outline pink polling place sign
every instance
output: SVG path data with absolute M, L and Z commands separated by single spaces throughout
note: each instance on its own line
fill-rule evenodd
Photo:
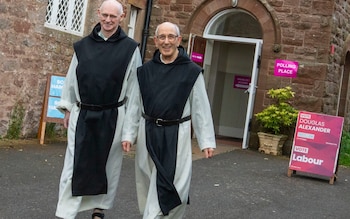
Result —
M 200 63 L 204 62 L 203 61 L 203 54 L 198 53 L 194 52 L 192 52 L 191 57 L 192 61 Z
M 275 62 L 274 73 L 275 76 L 288 77 L 295 77 L 297 76 L 298 66 L 298 62 L 285 60 L 281 60 L 277 59 Z
M 245 90 L 249 88 L 249 85 L 251 81 L 251 77 L 248 76 L 236 75 L 235 74 L 234 79 L 233 87 L 239 89 L 243 89 Z

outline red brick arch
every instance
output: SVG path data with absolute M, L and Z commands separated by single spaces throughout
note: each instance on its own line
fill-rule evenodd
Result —
M 276 57 L 280 56 L 282 47 L 281 43 L 281 30 L 278 18 L 273 8 L 269 5 L 259 0 L 238 0 L 238 4 L 235 8 L 247 11 L 257 19 L 261 26 L 263 37 L 262 54 L 258 79 L 254 108 L 254 112 L 257 112 L 261 110 L 265 96 L 266 90 L 267 89 L 271 88 L 271 84 L 278 83 L 270 80 L 271 69 L 270 65 Z M 190 20 L 183 32 L 187 34 L 192 33 L 202 36 L 206 26 L 210 20 L 218 13 L 225 10 L 233 8 L 230 0 L 206 0 L 198 6 L 192 15 Z
M 271 11 L 273 10 L 270 6 L 266 5 L 258 0 L 238 0 L 238 4 L 236 8 L 245 10 L 254 15 L 257 19 L 262 27 L 264 47 L 268 46 L 269 48 L 273 48 L 279 45 L 281 40 L 281 35 L 279 25 L 275 16 Z M 208 0 L 200 4 L 194 12 L 191 18 L 189 23 L 184 30 L 184 33 L 194 33 L 199 35 L 203 35 L 205 27 L 212 17 L 221 11 L 232 8 L 231 0 Z

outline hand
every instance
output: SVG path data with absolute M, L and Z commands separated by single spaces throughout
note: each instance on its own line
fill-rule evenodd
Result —
M 131 142 L 127 141 L 122 141 L 122 147 L 124 152 L 129 152 L 130 151 L 130 147 L 132 146 Z
M 69 111 L 65 111 L 65 115 L 63 120 L 63 124 L 65 128 L 68 128 L 69 122 L 70 112 Z
M 205 154 L 205 158 L 209 158 L 213 157 L 214 153 L 214 149 L 212 148 L 207 148 L 203 150 L 204 154 Z

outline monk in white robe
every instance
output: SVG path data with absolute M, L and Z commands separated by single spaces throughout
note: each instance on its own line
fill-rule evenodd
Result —
M 135 161 L 137 194 L 140 211 L 144 219 L 172 218 L 179 219 L 184 216 L 185 208 L 189 201 L 189 194 L 192 168 L 191 123 L 200 147 L 206 158 L 212 157 L 216 145 L 211 112 L 201 68 L 190 60 L 183 47 L 180 46 L 181 38 L 177 25 L 166 22 L 157 27 L 156 34 L 154 40 L 158 49 L 155 53 L 153 59 L 138 69 L 138 83 L 132 90 L 130 101 L 131 108 L 128 109 L 122 137 L 123 151 L 129 151 L 132 144 L 136 140 L 136 154 Z
M 119 23 L 124 16 L 122 5 L 115 0 L 105 0 L 98 11 L 99 22 L 90 34 L 74 44 L 74 54 L 63 87 L 61 99 L 56 107 L 65 114 L 64 125 L 68 130 L 68 141 L 63 170 L 60 181 L 58 202 L 56 212 L 57 217 L 68 219 L 75 218 L 78 212 L 93 209 L 92 218 L 104 218 L 103 210 L 112 208 L 115 198 L 122 164 L 123 154 L 121 143 L 121 132 L 125 113 L 129 103 L 126 98 L 130 95 L 131 84 L 136 82 L 136 69 L 142 64 L 137 42 L 127 36 L 120 27 Z

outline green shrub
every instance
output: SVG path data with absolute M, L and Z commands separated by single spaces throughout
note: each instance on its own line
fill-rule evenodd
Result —
M 47 123 L 46 125 L 45 134 L 46 142 L 52 142 L 65 141 L 67 136 L 67 128 L 66 130 L 63 126 L 63 124 L 53 123 Z
M 348 132 L 343 131 L 342 135 L 340 151 L 339 156 L 339 164 L 342 165 L 346 166 L 350 166 L 350 133 Z
M 292 91 L 291 87 L 287 86 L 287 87 L 276 89 L 271 89 L 266 93 L 276 102 L 268 106 L 264 110 L 259 113 L 255 114 L 255 116 L 258 122 L 262 127 L 264 132 L 278 135 L 282 134 L 283 130 L 287 130 L 295 126 L 298 115 L 298 111 L 290 105 L 289 100 L 294 97 L 295 92 Z
M 55 125 L 57 124 L 53 123 L 47 123 L 46 125 L 45 134 L 47 138 L 51 138 L 52 139 L 56 137 Z
M 11 113 L 10 118 L 10 122 L 9 127 L 6 134 L 5 138 L 10 139 L 17 139 L 20 137 L 23 123 L 25 112 L 25 110 L 21 103 L 19 103 L 17 102 L 14 107 Z

